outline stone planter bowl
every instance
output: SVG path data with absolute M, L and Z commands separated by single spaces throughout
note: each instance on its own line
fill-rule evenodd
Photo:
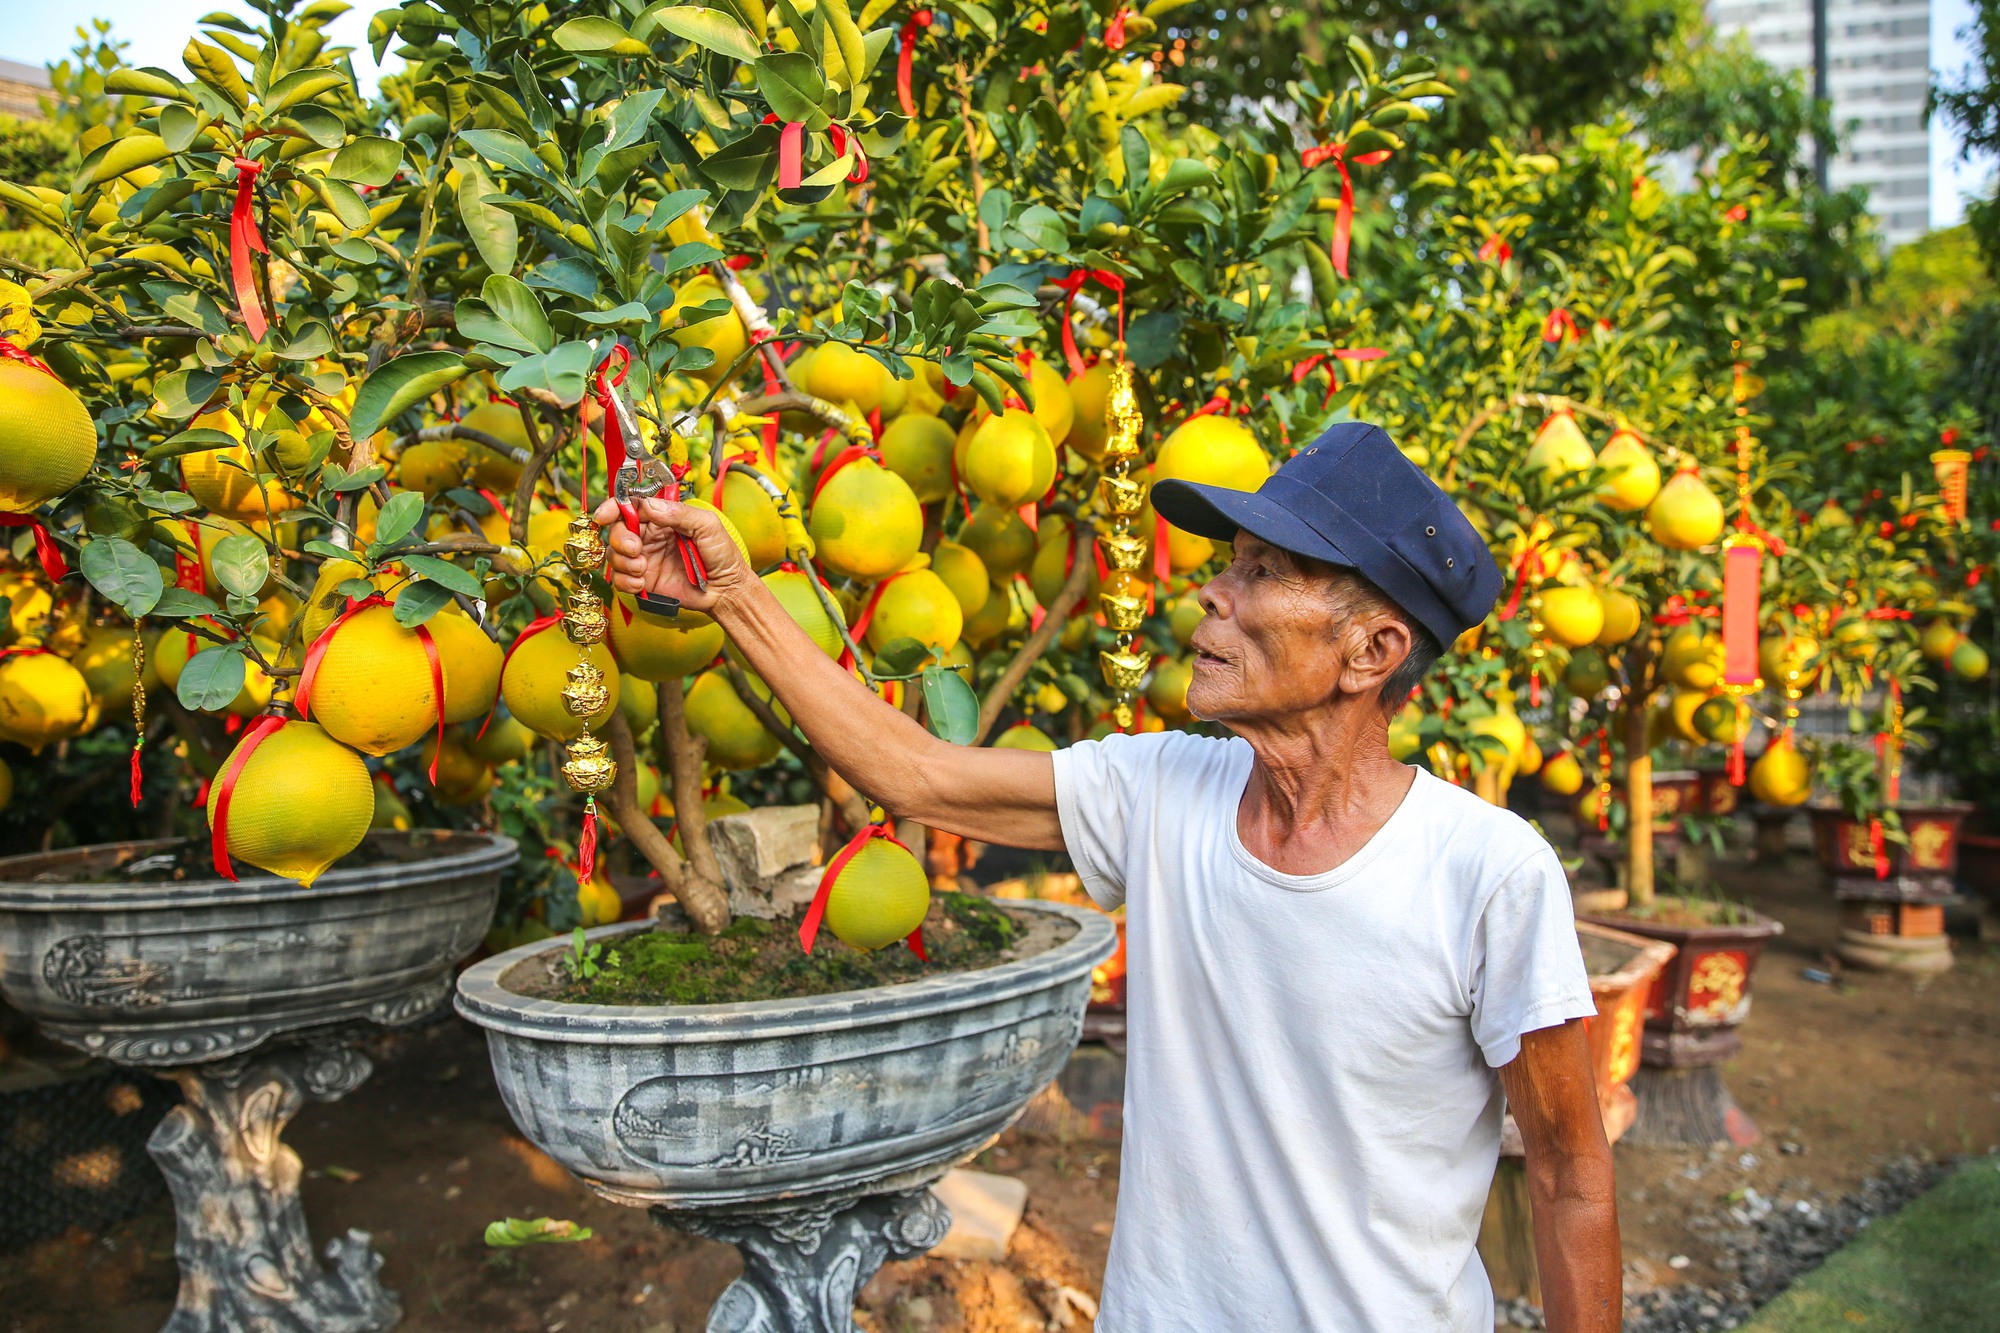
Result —
M 185 1066 L 243 1054 L 281 1033 L 354 1019 L 392 1025 L 413 1021 L 436 1007 L 448 989 L 450 967 L 478 944 L 490 922 L 501 874 L 518 859 L 514 841 L 497 835 L 425 830 L 368 834 L 372 864 L 336 864 L 309 888 L 244 866 L 239 883 L 211 876 L 173 881 L 87 882 L 187 846 L 185 840 L 131 841 L 0 860 L 0 993 L 53 1037 L 84 1051 L 125 1065 Z
M 1075 929 L 1041 954 L 993 967 L 867 990 L 803 998 L 700 1006 L 601 1006 L 528 998 L 502 985 L 507 972 L 559 944 L 539 941 L 483 961 L 461 974 L 456 1003 L 461 1015 L 486 1030 L 498 1088 L 517 1125 L 534 1144 L 609 1200 L 673 1214 L 814 1197 L 833 1199 L 923 1184 L 1000 1132 L 1059 1071 L 1079 1037 L 1093 972 L 1116 949 L 1116 929 L 1103 914 L 1057 903 L 1019 902 L 1009 908 L 1061 916 Z M 606 945 L 633 928 L 614 924 L 589 933 Z

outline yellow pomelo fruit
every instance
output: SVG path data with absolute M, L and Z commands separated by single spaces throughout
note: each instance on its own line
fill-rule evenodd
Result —
M 1054 683 L 1043 684 L 1036 692 L 1034 701 L 1036 709 L 1042 712 L 1052 714 L 1060 713 L 1069 703 L 1067 695 Z
M 732 368 L 748 347 L 748 337 L 741 318 L 733 308 L 719 316 L 707 317 L 691 312 L 685 317 L 700 321 L 675 329 L 688 307 L 698 307 L 726 296 L 719 282 L 710 275 L 702 274 L 680 285 L 673 303 L 661 316 L 662 327 L 672 330 L 669 336 L 680 347 L 706 347 L 715 357 L 710 367 L 691 372 L 694 377 L 712 385 Z
M 208 512 L 240 521 L 260 519 L 297 508 L 301 502 L 285 490 L 279 476 L 268 467 L 262 467 L 245 444 L 233 447 L 183 455 L 180 461 L 185 488 Z M 214 427 L 221 413 L 195 419 L 197 425 Z
M 872 583 L 904 567 L 921 547 L 924 516 L 914 493 L 903 479 L 866 457 L 851 461 L 828 479 L 812 503 L 809 527 L 821 564 L 839 575 Z
M 1611 647 L 1629 640 L 1639 629 L 1644 617 L 1644 609 L 1635 597 L 1618 589 L 1607 589 L 1598 591 L 1603 617 L 1603 625 L 1594 642 L 1598 647 Z
M 265 618 L 260 628 L 265 633 L 275 638 L 282 639 L 301 611 L 303 605 L 290 592 L 280 589 L 267 594 L 259 601 L 258 608 Z
M 839 617 L 838 625 L 813 587 L 808 575 L 798 570 L 778 570 L 764 576 L 763 581 L 788 616 L 804 629 L 818 647 L 830 658 L 838 658 L 844 649 L 838 628 L 847 624 L 836 599 L 833 610 Z M 732 650 L 732 656 L 740 662 L 742 658 Z
M 492 787 L 495 775 L 490 764 L 467 751 L 456 731 L 446 731 L 441 746 L 435 735 L 424 745 L 423 761 L 427 768 L 435 756 L 437 774 L 434 794 L 443 804 L 468 805 L 480 801 Z
M 984 562 L 970 548 L 951 541 L 941 541 L 931 554 L 931 569 L 945 582 L 959 602 L 962 612 L 968 617 L 978 612 L 986 603 L 992 593 L 991 581 Z
M 866 636 L 867 645 L 876 652 L 898 638 L 913 638 L 933 649 L 944 650 L 958 641 L 962 633 L 964 616 L 959 601 L 947 583 L 929 568 L 902 573 L 882 586 Z
M 607 722 L 616 708 L 621 680 L 618 665 L 607 645 L 599 642 L 585 650 L 570 642 L 558 626 L 549 626 L 517 639 L 506 660 L 501 682 L 501 695 L 512 716 L 538 736 L 567 742 L 584 731 L 586 720 L 593 731 Z M 570 713 L 562 694 L 568 673 L 586 657 L 603 676 L 607 694 L 603 705 L 585 719 Z M 623 614 L 613 609 L 612 616 L 621 619 Z
M 1010 408 L 1000 415 L 987 418 L 967 440 L 960 463 L 960 476 L 973 494 L 987 503 L 1006 509 L 1016 509 L 1045 495 L 1056 475 L 1056 454 L 1048 432 L 1038 418 L 1019 408 Z
M 920 503 L 933 503 L 944 499 L 952 493 L 952 462 L 955 436 L 951 427 L 935 415 L 907 412 L 890 423 L 883 432 L 879 445 L 885 466 L 905 480 Z
M 841 343 L 823 343 L 814 351 L 803 382 L 794 375 L 794 381 L 813 395 L 837 405 L 851 402 L 864 416 L 880 407 L 889 381 L 889 370 L 872 356 Z
M 767 730 L 747 705 L 739 698 L 725 673 L 709 670 L 696 678 L 685 699 L 685 717 L 690 730 L 707 740 L 707 760 L 716 767 L 750 770 L 776 759 L 781 742 Z
M 1086 645 L 1094 641 L 1096 628 L 1093 618 L 1087 614 L 1076 614 L 1068 620 L 1058 641 L 1065 652 L 1074 653 L 1080 652 Z
M 1628 512 L 1645 509 L 1661 489 L 1661 474 L 1657 463 L 1640 438 L 1627 428 L 1620 427 L 1597 456 L 1596 463 L 1608 473 L 1598 492 L 1599 498 L 1610 508 Z
M 1603 629 L 1605 617 L 1603 604 L 1596 590 L 1589 586 L 1562 586 L 1544 587 L 1539 596 L 1539 615 L 1548 637 L 1565 646 L 1574 648 L 1593 643 Z
M 1543 764 L 1540 774 L 1540 779 L 1545 789 L 1558 796 L 1572 796 L 1581 790 L 1584 779 L 1582 767 L 1573 752 L 1565 750 L 1550 758 Z
M 264 736 L 237 772 L 225 823 L 228 855 L 266 871 L 309 886 L 324 870 L 356 847 L 371 825 L 376 807 L 375 787 L 361 758 L 313 723 L 291 720 Z M 224 783 L 220 779 L 211 784 L 206 811 L 212 828 Z M 237 758 L 233 752 L 222 771 L 226 775 Z
M 1596 460 L 1595 453 L 1569 410 L 1559 409 L 1547 418 L 1537 432 L 1523 463 L 1525 468 L 1543 473 L 1550 481 L 1587 470 Z
M 477 441 L 464 441 L 466 480 L 475 488 L 495 491 L 505 503 L 511 504 L 513 492 L 519 481 L 524 464 Z M 518 408 L 499 402 L 488 402 L 475 407 L 462 416 L 458 424 L 499 440 L 514 448 L 527 450 L 530 444 Z
M 491 711 L 497 698 L 504 651 L 472 619 L 455 606 L 448 606 L 425 622 L 439 656 L 445 686 L 444 721 L 450 724 L 482 718 Z M 427 673 L 420 678 L 426 691 L 429 678 Z
M 1691 550 L 1712 544 L 1720 537 L 1724 524 L 1724 512 L 1721 503 L 1695 472 L 1684 469 L 1677 472 L 1660 490 L 1648 508 L 1648 523 L 1655 540 L 1672 549 Z
M 626 671 L 621 673 L 619 695 L 619 710 L 635 738 L 643 737 L 658 719 L 658 696 L 655 684 Z
M 580 925 L 587 929 L 614 923 L 623 915 L 623 903 L 621 897 L 599 869 L 592 879 L 577 885 L 576 894 Z
M 785 559 L 787 553 L 783 524 L 776 504 L 760 485 L 737 469 L 733 469 L 724 476 L 720 505 L 716 507 L 713 485 L 704 499 L 706 504 L 715 506 L 732 527 L 739 546 L 744 550 L 752 569 L 764 569 Z
M 1793 807 L 1803 804 L 1811 795 L 1812 775 L 1810 766 L 1798 750 L 1790 732 L 1786 731 L 1774 738 L 1750 769 L 1747 782 L 1752 795 L 1765 804 L 1782 807 Z
M 1191 573 L 1215 558 L 1218 547 L 1210 539 L 1191 533 L 1167 523 L 1163 528 L 1166 535 L 1169 569 L 1174 575 Z M 1151 544 L 1156 542 L 1161 526 L 1158 515 L 1151 504 L 1149 487 L 1146 500 L 1138 514 L 1137 534 Z M 1144 567 L 1149 573 L 1154 567 L 1154 557 L 1149 551 Z
M 1161 445 L 1153 469 L 1153 481 L 1175 479 L 1255 492 L 1270 475 L 1270 458 L 1251 430 L 1234 419 L 1219 414 L 1193 418 L 1175 429 Z
M 508 713 L 496 712 L 489 721 L 483 720 L 484 732 L 468 727 L 469 734 L 463 743 L 467 752 L 487 763 L 496 765 L 525 759 L 536 741 L 535 734 Z
M 1045 360 L 1036 355 L 1028 365 L 1028 379 L 1035 403 L 1033 414 L 1046 432 L 1052 446 L 1062 446 L 1071 434 L 1076 414 L 1075 405 L 1063 376 Z
M 981 648 L 994 641 L 1008 629 L 1013 612 L 1012 599 L 1002 586 L 989 586 L 987 597 L 978 610 L 966 616 L 962 632 L 962 641 Z
M 1690 729 L 1698 739 L 1718 744 L 1733 744 L 1739 737 L 1740 730 L 1736 701 L 1725 696 L 1716 696 L 1704 700 L 1695 708 L 1691 720 Z
M 1691 623 L 1676 628 L 1667 638 L 1662 650 L 1661 672 L 1671 682 L 1687 690 L 1706 691 L 1713 688 L 1719 678 L 1723 664 L 1723 646 L 1718 636 L 1706 634 L 1697 626 Z
M 974 508 L 971 516 L 959 532 L 958 540 L 981 559 L 993 583 L 998 584 L 1029 568 L 1037 551 L 1036 533 L 1025 525 L 1016 511 L 982 503 Z
M 427 654 L 416 632 L 396 622 L 391 607 L 379 605 L 361 609 L 327 634 L 309 699 L 311 717 L 335 740 L 368 754 L 385 755 L 419 741 L 437 726 L 441 701 L 434 693 Z
M 838 872 L 829 889 L 823 921 L 826 928 L 846 946 L 869 952 L 904 939 L 920 927 L 929 908 L 930 892 L 926 871 L 911 852 L 893 841 L 871 838 Z
M 1473 720 L 1467 729 L 1474 735 L 1489 737 L 1499 742 L 1505 749 L 1508 762 L 1518 764 L 1528 742 L 1527 729 L 1510 704 L 1503 704 L 1493 714 Z
M 697 612 L 683 610 L 677 620 L 669 620 L 640 610 L 630 593 L 618 592 L 606 612 L 609 629 L 608 642 L 622 671 L 649 682 L 677 680 L 709 663 L 724 647 L 724 633 L 718 624 Z
M 1802 633 L 1772 633 L 1759 641 L 1759 666 L 1766 685 L 1782 691 L 1788 686 L 1804 690 L 1817 679 L 1820 646 L 1817 640 Z
M 1947 619 L 1935 619 L 1927 626 L 1920 637 L 1920 646 L 1924 655 L 1932 661 L 1947 662 L 1964 637 L 1961 631 Z
M 1046 607 L 1054 602 L 1078 561 L 1086 566 L 1086 586 L 1082 607 L 1095 610 L 1101 582 L 1090 545 L 1083 543 L 1072 544 L 1070 524 L 1062 516 L 1050 516 L 1040 526 L 1038 551 L 1029 571 L 1030 585 L 1040 603 Z
M 97 452 L 97 430 L 80 397 L 54 376 L 16 361 L 0 361 L 0 512 L 27 513 L 72 489 L 88 472 Z
M 969 685 L 974 683 L 974 661 L 972 653 L 965 640 L 961 638 L 959 642 L 943 652 L 940 656 L 940 664 L 957 672 Z
M 1535 738 L 1530 734 L 1527 739 L 1520 757 L 1517 762 L 1517 771 L 1519 776 L 1533 776 L 1539 772 L 1544 764 L 1544 754 Z
M 544 576 L 561 577 L 568 568 L 562 563 L 561 550 L 567 538 L 569 527 L 577 515 L 570 509 L 560 507 L 543 510 L 530 516 L 526 530 L 528 552 L 536 566 L 549 566 L 543 569 Z
M 51 589 L 30 575 L 22 574 L 11 578 L 0 579 L 0 594 L 10 599 L 6 624 L 18 637 L 39 634 L 55 607 Z
M 94 699 L 106 707 L 129 702 L 136 676 L 133 663 L 131 630 L 113 626 L 98 626 L 87 631 L 82 645 L 71 661 L 83 676 Z
M 0 737 L 24 745 L 37 754 L 49 742 L 80 732 L 92 708 L 90 689 L 83 675 L 68 661 L 50 652 L 10 654 L 0 660 Z
M 422 492 L 428 499 L 463 483 L 466 457 L 465 444 L 455 440 L 421 441 L 404 450 L 398 462 L 397 481 L 406 490 Z
M 1185 721 L 1189 716 L 1186 698 L 1192 675 L 1192 663 L 1185 659 L 1170 659 L 1156 667 L 1146 691 L 1146 700 L 1157 714 L 1173 722 Z
M 1979 680 L 1986 675 L 1990 665 L 1988 655 L 1984 649 L 1967 637 L 1955 648 L 1949 663 L 1949 669 L 1960 678 L 1971 681 Z
M 1676 688 L 1666 702 L 1666 707 L 1655 714 L 1655 723 L 1664 728 L 1664 734 L 1699 744 L 1703 738 L 1694 725 L 1695 712 L 1710 698 L 1704 691 Z
M 1190 646 L 1193 633 L 1207 614 L 1195 595 L 1189 594 L 1174 601 L 1168 609 L 1169 623 L 1176 640 L 1183 647 Z
M 1403 706 L 1390 720 L 1387 739 L 1389 751 L 1392 758 L 1398 762 L 1406 762 L 1419 752 L 1422 745 L 1419 730 L 1423 716 L 1422 710 L 1412 701 Z
M 1105 411 L 1110 383 L 1110 371 L 1105 363 L 1100 362 L 1087 368 L 1083 374 L 1070 381 L 1067 387 L 1074 411 L 1074 418 L 1066 444 L 1093 463 L 1101 460 L 1108 434 Z
M 1019 723 L 1002 732 L 991 744 L 996 748 L 1002 748 L 1053 753 L 1057 748 L 1055 742 L 1039 729 L 1028 723 Z

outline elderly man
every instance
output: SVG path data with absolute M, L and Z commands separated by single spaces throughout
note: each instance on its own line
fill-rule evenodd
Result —
M 1181 528 L 1234 544 L 1231 564 L 1204 587 L 1188 708 L 1234 738 L 1167 732 L 1080 743 L 1056 754 L 950 747 L 880 700 L 815 647 L 748 568 L 712 513 L 647 500 L 640 534 L 612 529 L 611 580 L 621 590 L 659 592 L 716 618 L 828 762 L 892 813 L 985 842 L 1066 852 L 1102 906 L 1127 905 L 1129 1045 L 1122 1182 L 1098 1329 L 1107 1333 L 1227 1333 L 1249 1329 L 1343 1333 L 1489 1333 L 1493 1297 L 1474 1245 L 1499 1145 L 1503 1089 L 1525 1144 L 1548 1327 L 1561 1333 L 1600 1333 L 1620 1327 L 1620 1263 L 1611 1156 L 1602 1130 L 1581 1020 L 1594 1013 L 1558 856 L 1524 821 L 1389 755 L 1386 724 L 1450 643 L 1489 612 L 1502 580 L 1479 536 L 1446 496 L 1373 425 L 1336 424 L 1252 493 L 1172 481 L 1155 488 L 1157 510 Z M 709 569 L 706 591 L 691 587 L 674 552 L 677 534 L 693 538 Z

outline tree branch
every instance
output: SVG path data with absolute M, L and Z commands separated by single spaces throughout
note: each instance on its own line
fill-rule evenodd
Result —
M 616 780 L 604 800 L 620 829 L 658 874 L 666 891 L 679 903 L 697 929 L 712 935 L 728 924 L 728 906 L 715 885 L 694 882 L 687 866 L 663 832 L 638 805 L 636 776 L 639 762 L 630 728 L 621 710 L 614 710 L 606 730 L 617 766 Z
M 1050 647 L 1085 594 L 1094 566 L 1090 560 L 1079 559 L 1054 600 L 1048 607 L 1041 627 L 1030 634 L 989 691 L 981 705 L 978 726 L 972 745 L 982 745 L 1014 692 L 1026 678 L 1033 665 Z
M 657 690 L 661 742 L 666 750 L 673 801 L 683 847 L 694 877 L 713 888 L 719 908 L 718 931 L 729 919 L 727 901 L 719 887 L 724 881 L 707 832 L 702 778 L 704 744 L 691 734 L 686 724 L 683 695 L 678 681 L 661 682 Z

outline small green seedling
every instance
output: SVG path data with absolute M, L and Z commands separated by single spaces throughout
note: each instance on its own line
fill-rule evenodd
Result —
M 529 1244 L 578 1242 L 592 1238 L 592 1229 L 567 1220 L 545 1217 L 529 1220 L 509 1217 L 489 1224 L 484 1233 L 485 1244 L 495 1248 L 514 1248 Z
M 581 982 L 591 980 L 603 971 L 616 971 L 622 961 L 615 950 L 606 952 L 601 945 L 587 941 L 584 927 L 578 926 L 574 930 L 569 948 L 561 957 L 560 964 L 573 981 Z

